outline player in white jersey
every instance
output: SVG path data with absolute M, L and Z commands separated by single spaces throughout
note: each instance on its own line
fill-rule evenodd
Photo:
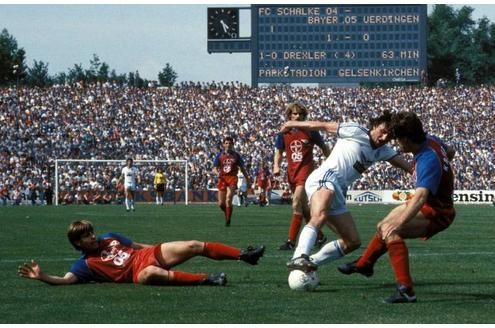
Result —
M 241 171 L 239 171 L 237 176 L 238 178 L 237 187 L 238 205 L 239 207 L 243 205 L 243 203 L 246 207 L 248 206 L 247 197 L 247 192 L 248 188 L 246 179 Z
M 136 182 L 140 184 L 140 177 L 137 168 L 133 164 L 133 159 L 129 157 L 126 161 L 126 166 L 122 169 L 121 180 L 124 179 L 125 197 L 125 203 L 127 211 L 135 211 L 134 204 L 134 193 L 136 190 L 137 186 Z
M 320 265 L 341 257 L 358 248 L 361 244 L 360 238 L 353 219 L 345 204 L 347 188 L 357 179 L 374 163 L 378 161 L 385 161 L 412 174 L 413 166 L 394 150 L 386 145 L 391 136 L 389 130 L 392 117 L 390 111 L 385 111 L 382 115 L 371 120 L 369 129 L 354 123 L 347 123 L 308 121 L 290 121 L 284 124 L 281 131 L 284 132 L 292 128 L 326 131 L 328 133 L 336 134 L 337 140 L 329 157 L 324 161 L 320 167 L 311 173 L 306 182 L 305 187 L 310 204 L 311 219 L 301 232 L 298 243 L 292 258 L 287 264 L 289 269 L 297 269 L 307 271 L 314 271 Z M 308 255 L 317 237 L 317 233 L 325 223 L 341 238 L 327 243 L 316 254 Z

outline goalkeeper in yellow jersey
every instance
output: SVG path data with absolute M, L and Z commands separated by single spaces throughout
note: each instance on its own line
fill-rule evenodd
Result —
M 155 174 L 154 179 L 154 185 L 156 193 L 156 204 L 159 205 L 163 205 L 163 198 L 165 189 L 165 185 L 167 181 L 166 177 L 165 176 L 162 171 L 162 169 L 158 167 Z

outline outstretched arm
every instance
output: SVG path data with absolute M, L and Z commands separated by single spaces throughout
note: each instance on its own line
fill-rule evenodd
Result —
M 380 225 L 379 229 L 382 231 L 382 237 L 384 240 L 392 234 L 396 230 L 408 222 L 416 216 L 426 202 L 429 194 L 429 189 L 420 187 L 415 190 L 413 198 L 409 201 L 407 206 L 405 209 L 396 220 L 386 221 Z
M 71 272 L 67 272 L 63 277 L 59 276 L 51 275 L 45 273 L 41 271 L 39 264 L 35 261 L 31 259 L 31 263 L 25 263 L 21 266 L 19 266 L 18 270 L 18 274 L 22 277 L 30 279 L 39 280 L 48 284 L 55 285 L 64 285 L 77 283 L 78 281 L 77 277 Z
M 407 160 L 402 156 L 400 155 L 398 155 L 389 160 L 389 163 L 396 167 L 398 167 L 411 174 L 412 174 L 414 170 L 414 166 Z
M 309 121 L 308 121 L 289 121 L 284 123 L 281 129 L 281 133 L 286 132 L 293 128 L 317 131 L 324 131 L 330 133 L 336 134 L 338 129 L 339 124 L 336 122 Z

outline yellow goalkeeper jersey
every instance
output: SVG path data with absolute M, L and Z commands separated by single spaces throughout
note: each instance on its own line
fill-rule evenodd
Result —
M 162 173 L 156 173 L 154 179 L 154 183 L 155 185 L 160 184 L 165 184 L 166 182 L 166 178 L 164 174 Z

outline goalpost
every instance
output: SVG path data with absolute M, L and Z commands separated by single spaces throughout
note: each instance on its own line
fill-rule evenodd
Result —
M 55 159 L 55 183 L 54 187 L 55 205 L 59 206 L 59 195 L 63 192 L 75 194 L 86 188 L 98 188 L 105 189 L 101 182 L 104 181 L 104 186 L 112 185 L 112 195 L 116 198 L 118 192 L 114 183 L 120 179 L 122 169 L 126 164 L 126 159 L 120 160 L 67 159 Z M 172 196 L 175 203 L 175 191 L 184 191 L 184 203 L 188 205 L 188 160 L 140 160 L 134 159 L 134 165 L 138 167 L 139 173 L 141 180 L 140 188 L 137 194 L 147 192 L 154 191 L 153 182 L 154 174 L 157 167 L 161 167 L 167 179 L 167 184 L 169 191 L 172 191 Z

